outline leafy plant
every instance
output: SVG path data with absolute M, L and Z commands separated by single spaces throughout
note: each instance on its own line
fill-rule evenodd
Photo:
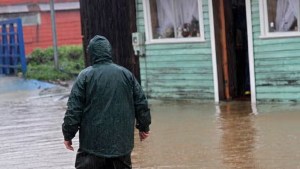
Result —
M 72 79 L 78 75 L 78 74 L 84 67 L 83 51 L 81 46 L 63 46 L 58 48 L 58 54 L 59 64 L 60 70 L 56 70 L 54 67 L 54 59 L 53 54 L 54 56 L 53 48 L 41 49 L 39 48 L 35 49 L 27 59 L 28 67 L 27 74 L 27 78 L 42 80 L 51 81 L 64 80 L 68 80 Z

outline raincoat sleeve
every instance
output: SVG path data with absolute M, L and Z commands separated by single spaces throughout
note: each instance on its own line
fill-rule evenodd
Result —
M 79 128 L 81 120 L 82 113 L 84 109 L 85 98 L 85 94 L 84 75 L 80 74 L 74 84 L 72 89 L 68 100 L 67 107 L 68 107 L 65 114 L 64 121 L 62 125 L 62 130 L 64 137 L 65 140 L 68 141 L 72 140 L 77 132 Z
M 134 77 L 134 88 L 133 92 L 134 98 L 135 114 L 136 120 L 136 128 L 139 129 L 140 132 L 148 132 L 149 130 L 149 126 L 151 123 L 151 119 L 150 110 L 148 107 L 148 103 L 145 95 L 140 85 Z

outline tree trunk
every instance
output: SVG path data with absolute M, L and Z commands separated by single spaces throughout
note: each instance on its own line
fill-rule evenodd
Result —
M 131 71 L 140 83 L 140 78 L 139 63 L 138 56 L 135 56 L 132 45 L 132 32 L 136 32 L 136 13 L 135 0 L 80 0 L 80 5 L 81 19 L 83 40 L 83 44 L 85 55 L 85 62 L 86 66 L 91 65 L 90 59 L 86 52 L 86 49 L 90 39 L 97 35 L 101 35 L 106 37 L 110 42 L 112 46 L 113 50 L 113 61 L 118 64 L 125 67 Z

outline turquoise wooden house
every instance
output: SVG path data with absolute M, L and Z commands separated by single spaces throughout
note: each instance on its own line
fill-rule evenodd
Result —
M 251 100 L 253 103 L 257 101 L 290 101 L 295 102 L 300 101 L 300 28 L 299 24 L 300 14 L 300 7 L 299 0 L 180 0 L 137 0 L 137 31 L 146 36 L 143 46 L 146 52 L 141 51 L 140 62 L 142 85 L 148 96 L 154 98 L 213 100 L 217 102 L 224 100 Z

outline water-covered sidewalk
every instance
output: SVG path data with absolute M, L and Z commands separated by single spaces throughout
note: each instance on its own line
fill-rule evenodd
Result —
M 217 105 L 213 103 L 205 103 L 198 101 L 164 101 L 150 100 L 152 115 L 151 135 L 149 139 L 143 142 L 139 142 L 137 135 L 135 141 L 135 147 L 132 158 L 134 168 L 163 169 L 210 169 L 223 168 L 233 169 L 237 168 L 246 169 L 295 169 L 300 168 L 300 105 L 294 104 L 264 104 L 252 105 L 248 102 L 239 102 L 221 103 Z M 0 93 L 0 168 L 11 169 L 69 169 L 73 168 L 76 153 L 68 151 L 64 148 L 61 127 L 62 120 L 66 107 L 67 98 L 65 94 L 69 90 L 37 89 L 36 90 L 16 91 Z M 73 143 L 78 149 L 78 141 L 77 136 Z

